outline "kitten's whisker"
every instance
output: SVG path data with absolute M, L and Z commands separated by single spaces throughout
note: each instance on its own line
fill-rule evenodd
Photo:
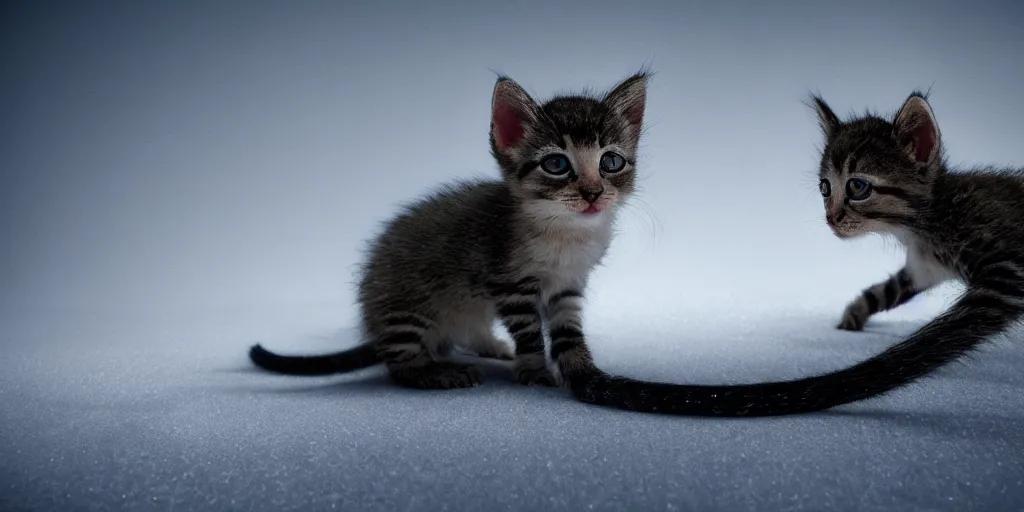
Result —
M 637 196 L 633 196 L 623 201 L 623 210 L 633 217 L 639 218 L 641 223 L 645 225 L 651 237 L 652 246 L 656 245 L 659 232 L 661 231 L 661 226 L 653 208 L 642 198 Z

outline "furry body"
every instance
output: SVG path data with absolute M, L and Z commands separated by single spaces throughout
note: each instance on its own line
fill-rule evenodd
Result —
M 249 356 L 259 366 L 272 371 L 295 374 L 319 374 L 346 371 L 383 361 L 396 383 L 413 388 L 442 389 L 479 385 L 483 375 L 475 367 L 446 360 L 453 347 L 462 347 L 486 357 L 513 359 L 513 376 L 523 384 L 557 385 L 557 377 L 549 370 L 545 355 L 544 324 L 551 338 L 551 355 L 561 368 L 592 367 L 582 331 L 582 298 L 591 270 L 599 264 L 609 246 L 617 207 L 634 190 L 635 158 L 646 95 L 646 72 L 627 79 L 603 97 L 561 96 L 539 105 L 511 79 L 499 78 L 492 97 L 491 151 L 501 170 L 501 179 L 456 183 L 410 205 L 386 225 L 383 233 L 371 243 L 361 274 L 358 299 L 367 344 L 345 352 L 309 357 L 279 356 L 254 345 Z M 496 319 L 514 339 L 514 352 L 492 332 Z

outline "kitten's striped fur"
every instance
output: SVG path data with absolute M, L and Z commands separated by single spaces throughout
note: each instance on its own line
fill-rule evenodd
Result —
M 945 162 L 939 129 L 930 105 L 921 93 L 913 93 L 890 121 L 872 114 L 843 123 L 820 97 L 813 98 L 826 139 L 821 158 L 820 175 L 827 221 L 840 239 L 871 233 L 892 234 L 907 250 L 906 266 L 888 279 L 866 289 L 845 311 L 839 328 L 860 329 L 871 314 L 896 307 L 937 284 L 954 278 L 966 284 L 966 291 L 951 308 L 890 349 L 859 364 L 832 373 L 791 381 L 729 386 L 687 386 L 647 383 L 602 375 L 573 381 L 575 394 L 587 402 L 640 411 L 717 416 L 761 416 L 810 412 L 882 395 L 932 373 L 1021 322 L 1024 311 L 1024 171 L 990 168 L 954 171 Z
M 581 302 L 590 272 L 602 259 L 610 243 L 617 208 L 634 190 L 636 156 L 646 99 L 647 72 L 629 77 L 602 98 L 568 94 L 538 105 L 516 82 L 502 76 L 495 85 L 492 98 L 491 151 L 501 170 L 501 180 L 456 183 L 409 206 L 386 225 L 384 232 L 371 244 L 359 283 L 358 298 L 367 343 L 347 351 L 319 356 L 301 357 L 272 354 L 256 344 L 249 353 L 254 363 L 271 371 L 294 374 L 321 374 L 347 371 L 383 362 L 395 382 L 405 386 L 428 389 L 469 387 L 480 383 L 482 376 L 476 368 L 444 358 L 455 345 L 485 356 L 513 360 L 514 377 L 523 384 L 556 385 L 556 378 L 546 365 L 543 316 L 552 339 L 551 351 L 562 368 L 593 367 L 582 335 Z M 491 332 L 497 318 L 514 340 L 515 354 Z

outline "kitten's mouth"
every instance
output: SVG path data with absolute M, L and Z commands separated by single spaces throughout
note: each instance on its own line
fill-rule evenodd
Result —
M 841 239 L 849 239 L 858 237 L 864 234 L 863 229 L 859 226 L 846 226 L 840 227 L 830 224 L 830 228 L 835 236 Z
M 826 223 L 835 236 L 839 238 L 847 238 L 847 230 L 841 228 L 840 223 L 835 220 L 830 216 L 826 216 Z M 839 215 L 842 216 L 842 214 Z
M 575 200 L 567 200 L 563 203 L 567 210 L 566 214 L 577 215 L 587 217 L 596 217 L 607 212 L 615 206 L 615 200 L 602 200 L 591 202 L 575 198 Z
M 847 238 L 848 236 L 846 232 L 834 224 L 828 223 L 829 226 L 834 235 L 839 238 Z

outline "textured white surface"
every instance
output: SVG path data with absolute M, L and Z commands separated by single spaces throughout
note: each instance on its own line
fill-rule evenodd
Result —
M 520 387 L 501 366 L 491 365 L 485 386 L 463 391 L 419 392 L 392 387 L 379 367 L 343 377 L 292 378 L 253 372 L 245 359 L 245 347 L 257 340 L 281 351 L 314 352 L 353 343 L 351 331 L 334 328 L 337 303 L 157 315 L 5 310 L 0 329 L 2 442 L 0 446 L 0 510 L 132 509 L 258 510 L 539 510 L 1013 510 L 1024 501 L 1024 348 L 1000 342 L 970 362 L 887 397 L 814 415 L 754 420 L 698 419 L 637 414 L 580 404 L 561 391 Z M 938 292 L 909 307 L 905 314 L 880 317 L 865 334 L 840 333 L 832 329 L 841 302 L 812 307 L 749 307 L 741 317 L 730 316 L 720 304 L 619 314 L 596 298 L 589 325 L 598 362 L 609 370 L 650 379 L 712 383 L 791 377 L 841 366 L 876 353 L 941 308 L 945 298 Z

